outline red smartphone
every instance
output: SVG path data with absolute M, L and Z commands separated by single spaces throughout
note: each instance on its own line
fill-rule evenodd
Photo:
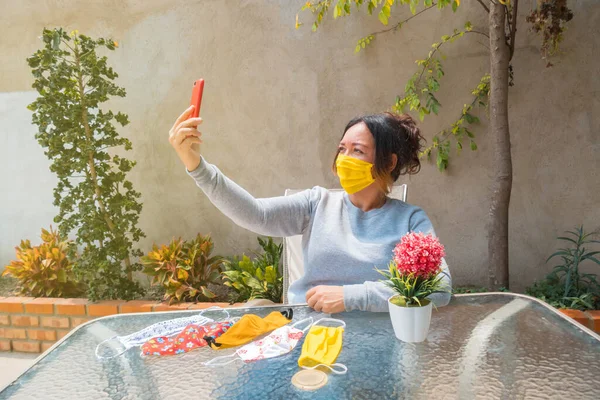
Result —
M 192 113 L 189 118 L 195 118 L 199 117 L 202 98 L 204 85 L 204 79 L 199 79 L 194 82 L 191 101 L 190 105 L 194 105 L 194 109 Z

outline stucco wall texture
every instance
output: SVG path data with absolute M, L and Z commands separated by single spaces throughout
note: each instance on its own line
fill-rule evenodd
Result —
M 415 60 L 426 56 L 432 43 L 470 19 L 478 29 L 485 29 L 485 19 L 477 2 L 464 2 L 458 12 L 430 10 L 409 22 L 401 31 L 379 36 L 367 50 L 354 54 L 356 40 L 383 27 L 365 12 L 334 21 L 330 16 L 317 33 L 310 32 L 311 15 L 300 14 L 306 25 L 295 31 L 294 18 L 303 0 L 204 0 L 86 1 L 2 0 L 0 18 L 0 142 L 2 194 L 0 198 L 0 265 L 5 265 L 14 255 L 13 247 L 23 238 L 37 239 L 41 227 L 48 227 L 54 214 L 51 191 L 55 181 L 41 147 L 36 143 L 30 113 L 24 107 L 36 97 L 25 59 L 41 46 L 41 29 L 61 26 L 93 36 L 110 36 L 119 42 L 119 49 L 108 57 L 119 76 L 117 82 L 127 90 L 127 98 L 111 101 L 110 108 L 129 114 L 131 124 L 119 131 L 134 143 L 129 156 L 139 162 L 129 177 L 143 196 L 144 207 L 140 224 L 148 236 L 139 245 L 144 250 L 175 237 L 191 238 L 198 232 L 213 234 L 218 254 L 236 254 L 256 248 L 256 235 L 234 225 L 215 208 L 189 178 L 167 140 L 168 130 L 189 102 L 192 81 L 200 77 L 207 79 L 202 110 L 203 156 L 256 197 L 283 195 L 285 188 L 340 187 L 329 167 L 345 123 L 355 115 L 387 110 L 416 69 Z M 555 237 L 581 223 L 588 230 L 600 229 L 600 84 L 599 49 L 600 1 L 570 1 L 575 16 L 563 41 L 564 54 L 554 60 L 555 67 L 547 69 L 539 53 L 539 37 L 529 32 L 524 18 L 530 7 L 523 5 L 514 65 L 515 86 L 509 90 L 514 182 L 510 211 L 510 263 L 511 289 L 520 290 L 551 269 L 544 261 L 560 243 Z M 424 207 L 447 249 L 448 259 L 456 284 L 487 284 L 486 222 L 493 165 L 485 112 L 480 113 L 483 123 L 476 130 L 479 149 L 452 158 L 450 170 L 442 174 L 426 161 L 419 175 L 399 180 L 409 184 L 409 202 Z M 488 67 L 487 44 L 483 36 L 472 35 L 447 46 L 440 115 L 420 125 L 427 139 L 453 120 Z M 410 15 L 407 8 L 395 16 L 392 23 Z

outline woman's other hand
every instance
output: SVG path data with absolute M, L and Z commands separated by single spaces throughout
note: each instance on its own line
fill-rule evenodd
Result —
M 331 313 L 339 313 L 345 311 L 343 287 L 341 286 L 331 286 L 321 285 L 311 288 L 306 294 L 306 300 L 309 306 L 318 312 Z

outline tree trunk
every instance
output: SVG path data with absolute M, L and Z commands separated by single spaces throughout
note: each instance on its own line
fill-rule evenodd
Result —
M 510 51 L 505 35 L 506 13 L 505 6 L 493 1 L 489 3 L 490 9 L 489 15 L 491 63 L 491 84 L 489 104 L 490 118 L 490 132 L 493 139 L 493 148 L 494 158 L 492 189 L 488 223 L 488 251 L 489 285 L 491 290 L 497 290 L 502 287 L 509 288 L 509 263 L 508 240 L 509 207 L 512 183 L 512 167 L 510 137 L 508 118 L 508 108 L 509 68 Z

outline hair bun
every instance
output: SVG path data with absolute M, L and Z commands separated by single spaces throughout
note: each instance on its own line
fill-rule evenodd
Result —
M 423 138 L 415 120 L 409 114 L 398 114 L 390 112 L 384 113 L 394 119 L 397 123 L 397 127 L 396 134 L 399 141 L 399 147 L 403 148 L 407 151 L 401 151 L 399 155 L 398 165 L 400 168 L 397 175 L 402 175 L 407 174 L 411 175 L 419 172 L 421 167 L 420 163 L 419 154 L 423 147 L 424 138 Z

